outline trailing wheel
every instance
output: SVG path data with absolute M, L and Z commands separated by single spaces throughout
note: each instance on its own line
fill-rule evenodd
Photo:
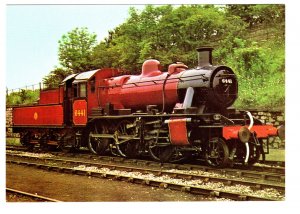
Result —
M 205 159 L 208 165 L 215 167 L 223 167 L 227 165 L 228 164 L 229 156 L 229 151 L 228 147 L 224 141 L 223 139 L 216 137 L 212 138 L 208 141 L 208 142 L 205 149 Z

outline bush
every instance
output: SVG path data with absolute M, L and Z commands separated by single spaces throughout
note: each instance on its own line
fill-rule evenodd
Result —
M 39 90 L 33 90 L 35 91 L 29 90 L 22 90 L 19 92 L 13 92 L 6 96 L 6 105 L 13 105 L 28 104 L 32 104 L 36 103 L 39 98 Z
M 232 54 L 226 56 L 225 60 L 228 65 L 234 69 L 238 77 L 239 85 L 239 97 L 235 104 L 235 107 L 247 109 L 252 108 L 279 109 L 284 109 L 285 101 L 285 89 L 284 80 L 285 76 L 284 63 L 284 46 L 273 45 L 267 44 L 259 48 L 256 43 L 252 43 L 249 45 L 245 45 L 245 41 L 242 46 L 244 47 L 235 49 Z

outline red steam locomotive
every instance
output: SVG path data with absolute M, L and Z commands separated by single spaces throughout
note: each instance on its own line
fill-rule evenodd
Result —
M 162 72 L 160 63 L 156 60 L 147 60 L 143 63 L 141 75 L 120 75 L 120 71 L 116 69 L 102 69 L 73 74 L 65 78 L 57 89 L 41 90 L 38 105 L 13 107 L 13 131 L 20 134 L 21 143 L 31 149 L 36 144 L 45 149 L 53 147 L 68 150 L 87 146 L 92 153 L 103 155 L 109 152 L 120 156 L 132 158 L 143 156 L 150 156 L 156 160 L 164 162 L 174 162 L 192 158 L 202 159 L 212 166 L 221 167 L 235 163 L 252 164 L 258 161 L 260 155 L 264 153 L 262 139 L 276 135 L 282 132 L 271 125 L 264 125 L 258 120 L 253 118 L 250 112 L 239 111 L 230 107 L 238 97 L 238 80 L 232 69 L 226 66 L 218 66 L 212 65 L 212 47 L 198 48 L 198 68 L 190 69 L 182 63 L 176 63 L 169 65 L 167 72 Z

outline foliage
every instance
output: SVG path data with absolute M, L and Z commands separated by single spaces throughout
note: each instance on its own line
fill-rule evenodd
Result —
M 48 88 L 57 88 L 62 81 L 69 75 L 72 73 L 71 70 L 67 70 L 63 68 L 60 68 L 56 67 L 55 69 L 50 72 L 47 76 L 43 78 L 43 82 L 47 87 Z
M 59 40 L 59 49 L 58 54 L 60 63 L 66 70 L 70 70 L 74 73 L 82 72 L 85 71 L 90 70 L 91 66 L 90 62 L 93 49 L 96 44 L 96 34 L 90 34 L 87 28 L 76 28 L 62 36 L 61 40 Z
M 255 108 L 280 109 L 284 109 L 285 99 L 284 76 L 285 78 L 284 61 L 284 46 L 279 44 L 273 44 L 273 48 L 270 48 L 270 44 L 266 44 L 262 47 L 259 47 L 257 43 L 253 43 L 250 45 L 235 49 L 232 54 L 227 56 L 226 59 L 227 64 L 234 69 L 238 76 L 239 84 L 239 98 L 235 104 L 236 107 L 241 108 Z
M 109 36 L 95 48 L 93 60 L 95 67 L 110 66 L 121 68 L 136 73 L 140 73 L 142 63 L 147 59 L 154 58 L 158 59 L 165 68 L 172 62 L 181 61 L 191 66 L 197 65 L 197 59 L 195 51 L 197 47 L 209 44 L 212 41 L 217 41 L 221 40 L 229 35 L 237 35 L 241 33 L 244 27 L 243 22 L 238 18 L 226 14 L 219 8 L 213 6 L 209 7 L 198 5 L 184 6 L 175 7 L 167 5 L 156 7 L 148 4 L 143 11 L 139 12 L 135 8 L 130 8 L 128 20 L 113 30 L 109 32 Z
M 234 106 L 245 109 L 254 107 L 275 108 L 284 108 L 285 93 L 284 89 L 285 67 L 285 5 L 269 5 L 218 5 L 183 5 L 179 6 L 165 5 L 156 6 L 148 5 L 141 11 L 130 7 L 128 20 L 108 32 L 108 36 L 96 45 L 96 35 L 88 32 L 87 28 L 76 28 L 62 37 L 59 43 L 59 54 L 60 67 L 55 67 L 43 81 L 51 87 L 57 86 L 66 75 L 99 68 L 110 67 L 122 69 L 131 74 L 140 74 L 143 62 L 148 59 L 154 58 L 160 61 L 165 71 L 168 65 L 174 62 L 180 61 L 191 67 L 197 66 L 197 57 L 196 48 L 209 45 L 215 48 L 213 55 L 214 64 L 224 64 L 230 66 L 237 73 L 239 80 L 239 97 Z M 255 38 L 256 29 L 262 31 L 265 35 Z M 16 96 L 14 102 L 21 102 Z M 268 37 L 270 29 L 272 37 Z
M 239 98 L 234 105 L 239 108 L 284 108 L 284 66 L 284 43 L 285 9 L 284 5 L 228 5 L 224 7 L 209 5 L 184 5 L 177 7 L 166 5 L 156 7 L 149 5 L 142 11 L 138 11 L 134 8 L 130 8 L 128 20 L 110 32 L 108 37 L 96 47 L 93 56 L 93 63 L 95 67 L 113 67 L 122 68 L 132 73 L 140 73 L 142 63 L 147 59 L 154 58 L 159 60 L 166 70 L 169 63 L 181 61 L 193 68 L 197 64 L 196 47 L 211 45 L 215 46 L 214 59 L 214 64 L 223 64 L 231 66 L 239 77 Z M 255 29 L 273 29 L 274 37 L 268 42 L 269 38 L 264 37 L 267 41 L 260 40 L 256 41 L 252 36 Z
M 227 7 L 229 12 L 239 16 L 247 23 L 249 28 L 262 30 L 266 32 L 266 36 L 263 38 L 255 39 L 251 33 L 243 38 L 234 38 L 232 42 L 224 41 L 225 43 L 217 52 L 219 60 L 227 52 L 224 62 L 233 68 L 238 75 L 239 79 L 239 98 L 235 104 L 236 107 L 245 109 L 254 108 L 261 108 L 283 110 L 285 103 L 285 45 L 284 41 L 285 27 L 285 11 L 284 5 L 236 5 Z M 267 32 L 272 31 L 272 38 Z M 234 7 L 235 11 L 231 11 Z
M 49 88 L 53 88 L 57 87 L 66 76 L 73 73 L 79 73 L 84 71 L 93 70 L 94 68 L 91 63 L 91 59 L 94 48 L 96 45 L 96 34 L 90 34 L 87 28 L 76 28 L 62 36 L 61 40 L 58 41 L 59 45 L 58 53 L 59 61 L 62 67 L 56 67 L 46 76 L 43 79 L 44 84 L 48 86 Z
M 262 24 L 269 25 L 280 24 L 284 24 L 285 16 L 285 5 L 275 5 L 277 4 L 269 5 L 264 4 L 254 5 L 241 5 L 237 4 L 235 5 L 227 5 L 226 10 L 227 8 L 227 13 L 229 13 L 237 16 L 241 18 L 244 22 L 248 24 L 248 27 L 252 28 L 258 25 Z
M 6 105 L 8 106 L 13 105 L 28 104 L 32 104 L 36 103 L 39 98 L 39 90 L 22 90 L 19 92 L 13 92 L 7 95 L 6 98 Z

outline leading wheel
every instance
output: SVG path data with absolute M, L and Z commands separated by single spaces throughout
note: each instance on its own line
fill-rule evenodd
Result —
M 205 159 L 208 165 L 215 167 L 223 167 L 227 165 L 228 163 L 229 155 L 229 151 L 228 147 L 224 141 L 223 139 L 216 137 L 211 139 L 210 139 L 207 144 L 205 151 Z
M 248 165 L 252 165 L 259 161 L 261 153 L 261 147 L 253 144 L 249 144 L 250 155 L 249 156 Z
M 237 156 L 238 156 L 238 160 L 239 160 L 241 164 L 248 164 L 246 165 L 250 166 L 254 164 L 259 161 L 261 153 L 261 143 L 260 145 L 256 145 L 253 141 L 249 141 L 248 145 L 249 147 L 249 154 L 248 161 L 249 162 L 245 163 L 246 155 L 246 144 L 243 144 L 240 149 L 240 151 Z
M 238 144 L 237 153 L 236 155 L 237 159 L 236 163 L 237 162 L 243 165 L 247 165 L 250 166 L 254 164 L 259 161 L 261 154 L 264 154 L 261 140 L 256 138 L 256 136 L 252 135 L 252 136 L 247 144 L 248 144 L 249 151 L 248 155 L 249 154 L 247 163 L 246 164 L 247 152 L 247 147 L 246 143 L 240 144 Z

